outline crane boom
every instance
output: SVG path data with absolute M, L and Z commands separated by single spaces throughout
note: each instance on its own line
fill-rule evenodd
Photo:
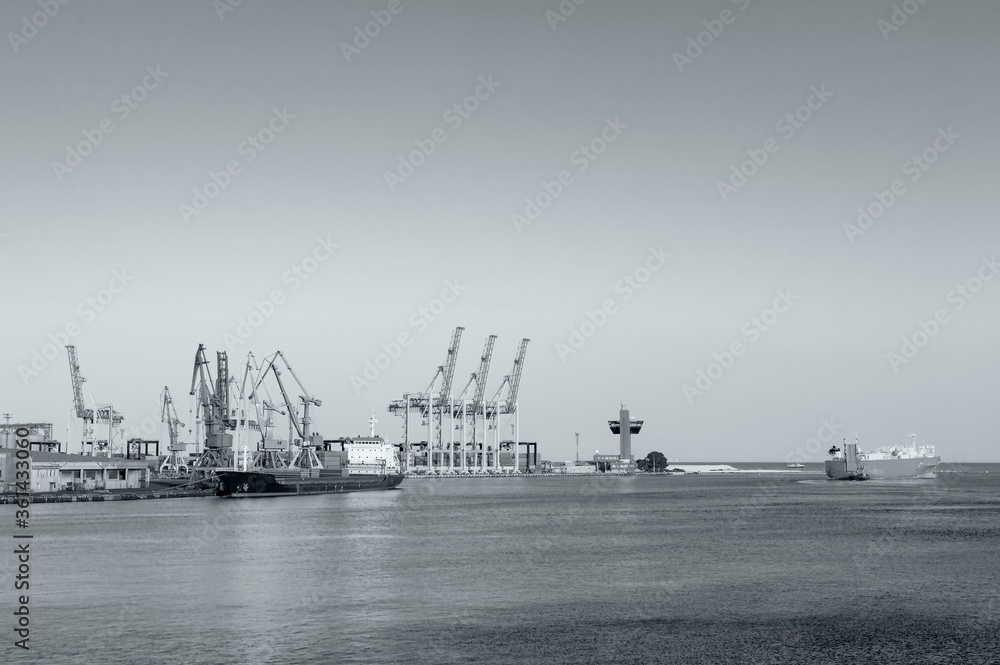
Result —
M 165 386 L 161 396 L 162 400 L 161 417 L 161 422 L 167 423 L 168 427 L 170 446 L 169 450 L 173 450 L 177 449 L 178 441 L 178 427 L 183 427 L 185 424 L 179 421 L 168 386 Z
M 195 356 L 190 395 L 196 395 L 196 388 L 202 410 L 202 420 L 206 425 L 214 420 L 212 412 L 212 380 L 207 367 L 208 361 L 205 355 L 205 346 L 200 344 Z
M 473 399 L 473 412 L 476 413 L 482 404 L 485 391 L 487 378 L 493 350 L 495 340 L 497 339 L 497 335 L 491 335 L 486 339 L 479 369 L 475 375 L 476 385 L 476 392 Z
M 509 393 L 505 404 L 503 408 L 503 412 L 508 414 L 514 412 L 516 408 L 516 403 L 523 363 L 527 345 L 530 339 L 524 337 L 520 343 L 511 373 L 507 378 L 509 379 Z
M 66 346 L 68 352 L 71 377 L 73 386 L 74 404 L 76 416 L 88 422 L 93 422 L 94 411 L 85 407 L 83 397 L 82 386 L 86 379 L 81 375 L 76 348 L 73 344 Z
M 293 424 L 296 431 L 304 443 L 307 440 L 302 427 L 295 416 L 296 410 L 289 397 L 281 379 L 281 374 L 277 367 L 272 361 L 269 367 L 274 374 L 287 409 L 289 414 L 290 419 Z
M 446 403 L 451 392 L 459 348 L 464 327 L 459 326 L 455 328 L 443 368 L 443 379 L 441 393 L 439 401 L 442 405 Z

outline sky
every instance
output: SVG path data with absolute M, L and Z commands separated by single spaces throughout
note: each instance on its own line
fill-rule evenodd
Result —
M 681 461 L 821 461 L 830 443 L 858 436 L 862 449 L 908 442 L 911 431 L 949 462 L 999 461 L 1000 239 L 995 191 L 1000 132 L 995 77 L 1000 47 L 997 3 L 682 1 L 540 1 L 160 2 L 11 0 L 0 5 L 0 143 L 4 213 L 0 219 L 0 266 L 6 322 L 0 363 L 0 408 L 19 422 L 53 422 L 57 438 L 73 437 L 72 394 L 65 344 L 75 344 L 90 394 L 124 413 L 130 432 L 166 436 L 159 422 L 159 393 L 169 385 L 182 421 L 191 422 L 188 392 L 197 345 L 228 353 L 234 373 L 250 351 L 259 359 L 281 349 L 319 406 L 313 424 L 327 438 L 364 432 L 374 410 L 381 434 L 398 441 L 402 421 L 386 412 L 389 401 L 425 388 L 442 362 L 455 326 L 465 327 L 455 380 L 457 392 L 476 368 L 485 337 L 498 335 L 486 393 L 490 396 L 510 369 L 519 340 L 530 337 L 519 394 L 520 440 L 537 441 L 544 459 L 573 459 L 578 431 L 581 457 L 618 448 L 607 424 L 624 401 L 646 423 L 631 445 L 638 456 L 655 449 Z

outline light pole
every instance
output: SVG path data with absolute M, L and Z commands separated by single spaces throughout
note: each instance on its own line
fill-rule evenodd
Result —
M 11 414 L 7 413 L 4 413 L 3 416 L 6 420 L 4 440 L 4 447 L 9 449 L 9 435 Z

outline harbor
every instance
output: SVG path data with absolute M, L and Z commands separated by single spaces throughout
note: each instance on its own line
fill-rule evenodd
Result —
M 678 2 L 354 0 L 331 2 L 12 0 L 0 4 L 5 30 L 0 281 L 4 286 L 0 372 L 1 665 L 557 665 L 1000 665 L 1000 431 L 995 424 L 1000 387 L 1000 225 L 990 184 L 999 153 L 1000 2 Z

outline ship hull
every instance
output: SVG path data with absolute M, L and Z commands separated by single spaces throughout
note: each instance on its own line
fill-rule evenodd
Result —
M 858 464 L 869 478 L 911 478 L 933 474 L 940 461 L 940 456 L 928 457 L 878 460 L 860 460 Z M 827 460 L 825 464 L 826 474 L 831 479 L 850 479 L 853 475 L 847 471 L 847 463 L 843 460 Z
M 314 478 L 298 478 L 294 477 L 278 478 L 273 474 L 254 472 L 223 471 L 217 473 L 219 483 L 216 495 L 229 498 L 254 498 L 367 491 L 386 490 L 395 488 L 403 481 L 403 475 L 395 474 L 380 476 L 330 476 Z

